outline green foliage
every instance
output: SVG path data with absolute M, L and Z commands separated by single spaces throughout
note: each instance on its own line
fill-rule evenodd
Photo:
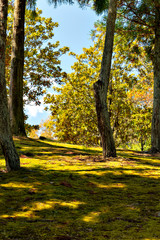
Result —
M 27 123 L 25 124 L 25 128 L 27 136 L 30 136 L 30 133 L 34 131 L 37 131 L 37 133 L 39 129 L 39 125 L 31 125 Z
M 26 7 L 31 10 L 32 10 L 32 16 L 36 17 L 35 16 L 37 15 L 36 10 L 36 6 L 37 0 L 27 0 L 26 3 Z
M 105 10 L 108 9 L 109 5 L 109 0 L 94 0 L 94 8 L 97 13 L 100 14 Z
M 53 3 L 56 8 L 58 4 L 68 4 L 66 3 L 71 4 L 73 4 L 73 1 L 71 0 L 48 0 L 48 1 L 51 5 Z
M 147 56 L 143 45 L 128 32 L 124 32 L 122 29 L 122 22 L 121 25 L 121 30 L 115 36 L 115 42 L 111 75 L 108 96 L 108 107 L 110 115 L 112 127 L 117 147 L 123 144 L 128 144 L 136 140 L 143 143 L 150 137 L 152 108 L 153 80 L 153 72 L 152 65 Z M 100 139 L 97 128 L 97 119 L 95 109 L 95 102 L 93 92 L 93 84 L 98 78 L 101 64 L 105 27 L 103 23 L 98 22 L 95 26 L 96 28 L 92 33 L 92 37 L 94 41 L 94 45 L 88 49 L 84 48 L 82 55 L 71 54 L 77 59 L 72 68 L 73 72 L 64 80 L 64 85 L 53 89 L 58 93 L 50 96 L 48 94 L 45 100 L 47 104 L 51 104 L 50 109 L 52 114 L 52 118 L 55 128 L 54 132 L 59 141 L 83 144 L 92 145 L 96 145 L 100 143 Z
M 125 28 L 126 30 L 131 32 L 133 37 L 139 40 L 144 47 L 144 50 L 148 53 L 148 57 L 152 60 L 153 60 L 154 48 L 154 38 L 155 18 L 155 2 L 151 0 L 140 0 L 133 1 L 135 0 L 130 0 L 128 1 L 124 1 L 121 7 L 119 12 L 121 17 L 125 18 Z
M 113 67 L 117 70 L 112 72 L 114 77 L 114 72 L 116 72 L 115 79 L 116 82 L 119 78 L 119 82 L 118 87 L 126 91 L 120 94 L 120 104 L 119 115 L 121 115 L 119 124 L 123 127 L 118 129 L 118 136 L 120 133 L 121 136 L 119 140 L 119 143 L 129 142 L 135 139 L 140 142 L 144 143 L 150 138 L 151 128 L 151 124 L 153 97 L 153 69 L 152 62 L 149 60 L 145 50 L 145 46 L 129 32 L 124 35 L 124 31 L 117 33 L 117 41 L 121 41 L 121 44 L 116 44 L 116 40 L 115 43 L 114 58 Z M 123 133 L 125 128 L 126 135 Z M 113 103 L 115 98 L 113 96 Z M 114 109 L 111 111 L 115 111 Z
M 25 52 L 24 75 L 24 98 L 26 103 L 33 101 L 37 104 L 41 104 L 40 103 L 38 98 L 46 93 L 46 89 L 53 85 L 55 81 L 56 82 L 60 82 L 63 77 L 67 74 L 61 70 L 60 63 L 61 65 L 60 57 L 68 51 L 69 51 L 69 47 L 65 47 L 59 48 L 60 44 L 59 41 L 53 43 L 54 31 L 53 33 L 55 27 L 58 27 L 58 23 L 52 21 L 52 18 L 45 18 L 41 16 L 42 12 L 43 11 L 36 9 L 37 15 L 33 18 L 31 10 L 26 10 L 26 15 L 25 38 Z M 13 15 L 13 10 L 11 5 L 8 20 L 8 35 L 7 39 L 6 62 L 6 66 L 7 80 L 9 83 L 10 75 L 10 66 L 11 44 L 12 29 Z
M 108 9 L 109 4 L 109 0 L 92 0 L 94 1 L 88 0 L 75 0 L 77 1 L 71 0 L 48 0 L 49 3 L 54 5 L 54 7 L 57 7 L 58 5 L 65 4 L 74 4 L 76 1 L 79 5 L 79 6 L 83 8 L 84 6 L 93 5 L 93 7 L 97 14 L 101 14 L 103 12 L 107 9 Z
M 91 48 L 89 49 L 84 49 L 84 54 L 76 57 L 77 61 L 72 68 L 73 68 L 74 72 L 69 75 L 67 79 L 64 79 L 64 85 L 53 89 L 59 93 L 56 95 L 47 95 L 45 102 L 51 104 L 52 119 L 55 126 L 55 136 L 61 141 L 81 144 L 92 145 L 90 144 L 97 145 L 99 141 L 99 136 L 96 123 L 96 116 L 94 104 L 94 98 L 92 89 L 92 85 L 95 80 L 96 74 L 93 64 L 97 70 L 98 64 L 100 67 L 100 62 L 97 64 L 97 60 L 93 53 L 95 49 Z
M 55 126 L 54 128 L 53 121 L 49 118 L 46 120 L 41 122 L 40 125 L 40 135 L 46 138 L 51 139 L 53 138 L 54 134 Z

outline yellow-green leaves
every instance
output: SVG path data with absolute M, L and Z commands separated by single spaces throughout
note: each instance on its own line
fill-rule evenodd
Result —
M 60 47 L 60 41 L 53 42 L 54 33 L 54 29 L 59 26 L 57 22 L 53 22 L 52 18 L 46 18 L 41 16 L 42 11 L 37 9 L 37 13 L 35 17 L 32 16 L 30 10 L 26 10 L 25 38 L 25 53 L 24 76 L 24 91 L 25 101 L 29 102 L 33 101 L 37 104 L 39 104 L 39 97 L 45 93 L 45 90 L 53 85 L 55 81 L 60 82 L 63 77 L 67 74 L 61 70 L 60 63 L 61 65 L 60 57 L 65 54 L 69 51 L 69 47 Z M 6 60 L 6 68 L 8 83 L 10 76 L 10 64 L 11 44 L 11 40 L 12 28 L 13 16 L 12 9 L 10 6 L 9 19 L 8 30 Z
M 149 139 L 149 135 L 151 124 L 151 113 L 153 81 L 153 72 L 151 63 L 148 59 L 144 48 L 137 39 L 132 38 L 128 32 L 124 33 L 122 32 L 115 35 L 115 39 L 113 59 L 108 95 L 108 107 L 110 115 L 112 128 L 114 132 L 115 139 L 117 146 L 130 143 L 135 141 L 139 142 Z M 98 23 L 95 30 L 91 33 L 94 39 L 93 47 L 83 49 L 83 53 L 79 55 L 71 52 L 70 55 L 74 56 L 76 60 L 72 68 L 73 72 L 64 80 L 64 85 L 53 89 L 58 93 L 47 97 L 45 102 L 51 104 L 50 109 L 52 113 L 52 120 L 55 127 L 55 135 L 60 141 L 92 145 L 99 144 L 100 140 L 97 128 L 97 119 L 95 111 L 95 102 L 93 92 L 93 83 L 98 80 L 101 64 L 104 36 L 105 30 L 102 23 Z

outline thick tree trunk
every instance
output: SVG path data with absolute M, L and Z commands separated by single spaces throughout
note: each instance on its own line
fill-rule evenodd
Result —
M 23 81 L 24 59 L 24 32 L 25 14 L 25 10 L 26 0 L 15 0 L 14 10 L 14 14 L 13 35 L 12 47 L 11 62 L 11 70 L 10 85 L 9 102 L 9 106 L 11 123 L 12 133 L 17 136 L 26 136 L 24 124 L 23 100 Z
M 5 75 L 5 57 L 6 41 L 6 37 L 7 17 L 8 1 L 6 0 L 0 0 L 0 143 L 5 157 L 7 170 L 9 171 L 14 170 L 16 170 L 20 168 L 20 163 L 19 158 L 14 145 L 11 133 L 10 126 L 9 116 L 7 100 L 6 84 Z
M 103 152 L 103 157 L 109 156 L 115 157 L 116 155 L 115 142 L 114 142 L 112 130 L 110 124 L 110 119 L 107 106 L 107 94 L 108 90 L 110 73 L 113 48 L 114 35 L 115 29 L 115 25 L 117 9 L 117 0 L 110 0 L 106 30 L 106 33 L 105 42 L 102 61 L 101 66 L 101 72 L 98 81 L 94 83 L 94 89 L 96 105 L 96 109 L 98 122 L 98 128 L 101 136 Z
M 154 70 L 154 90 L 153 105 L 152 124 L 152 132 L 151 137 L 152 143 L 152 147 L 151 151 L 154 153 L 156 152 L 160 152 L 160 0 L 156 1 L 155 2 L 155 10 L 156 14 L 155 19 L 155 43 L 154 58 L 153 62 Z

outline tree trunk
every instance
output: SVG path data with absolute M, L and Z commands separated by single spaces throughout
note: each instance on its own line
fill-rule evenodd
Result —
M 24 32 L 25 14 L 25 10 L 26 0 L 15 0 L 14 10 L 14 14 L 13 35 L 12 47 L 11 62 L 11 71 L 10 84 L 9 103 L 9 107 L 11 123 L 12 133 L 17 136 L 26 136 L 26 134 L 24 124 L 23 100 L 23 81 L 24 59 Z
M 8 108 L 7 99 L 6 85 L 5 74 L 5 59 L 6 39 L 6 35 L 7 19 L 8 1 L 6 0 L 0 0 L 0 143 L 5 157 L 7 170 L 9 171 L 14 170 L 16 170 L 20 168 L 20 163 L 18 155 L 15 148 L 11 133 L 10 125 Z
M 155 42 L 154 57 L 153 61 L 154 73 L 154 90 L 153 105 L 152 124 L 152 132 L 151 134 L 152 148 L 151 150 L 153 153 L 160 152 L 160 0 L 157 0 L 155 4 L 155 14 L 156 12 L 155 21 Z
M 96 108 L 98 124 L 98 128 L 101 136 L 103 152 L 103 157 L 105 158 L 106 156 L 111 157 L 109 156 L 115 157 L 116 155 L 115 143 L 113 137 L 113 133 L 110 124 L 110 119 L 107 106 L 107 94 L 108 90 L 110 73 L 113 48 L 114 35 L 115 29 L 115 25 L 117 9 L 117 0 L 110 0 L 109 6 L 107 23 L 106 28 L 106 33 L 105 42 L 102 61 L 101 66 L 101 70 L 100 74 L 99 79 L 98 81 L 94 83 L 94 91 L 96 104 Z
M 141 143 L 141 151 L 143 152 L 144 151 L 144 147 L 145 143 L 142 136 L 141 137 L 140 139 Z

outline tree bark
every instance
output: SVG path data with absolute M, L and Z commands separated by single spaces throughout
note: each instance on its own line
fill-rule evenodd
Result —
M 6 86 L 5 73 L 5 59 L 6 39 L 6 34 L 7 20 L 8 0 L 0 0 L 0 143 L 5 157 L 6 163 L 6 167 L 8 171 L 15 170 L 16 170 L 20 168 L 20 161 L 17 153 L 15 148 L 11 133 L 9 116 L 7 98 Z
M 24 124 L 23 98 L 23 81 L 24 59 L 24 32 L 25 16 L 25 12 L 26 0 L 15 0 L 14 11 L 13 37 L 12 44 L 11 65 L 10 89 L 9 96 L 9 107 L 11 123 L 12 133 L 17 136 L 26 136 L 26 134 Z
M 115 143 L 113 137 L 113 133 L 110 124 L 110 119 L 107 104 L 107 94 L 108 90 L 110 73 L 113 48 L 114 35 L 115 29 L 115 25 L 117 9 L 117 0 L 110 0 L 109 6 L 107 23 L 106 28 L 105 44 L 104 47 L 103 56 L 101 66 L 101 70 L 100 74 L 99 79 L 98 81 L 94 83 L 94 91 L 96 106 L 97 117 L 98 123 L 98 127 L 101 137 L 103 152 L 103 157 L 106 158 L 106 156 L 110 157 L 110 156 L 114 157 L 116 156 L 116 152 Z
M 153 105 L 152 124 L 152 129 L 151 138 L 152 146 L 151 150 L 153 153 L 160 152 L 160 0 L 156 0 L 158 1 L 155 1 L 155 42 L 154 57 L 153 61 L 154 73 L 154 90 Z

